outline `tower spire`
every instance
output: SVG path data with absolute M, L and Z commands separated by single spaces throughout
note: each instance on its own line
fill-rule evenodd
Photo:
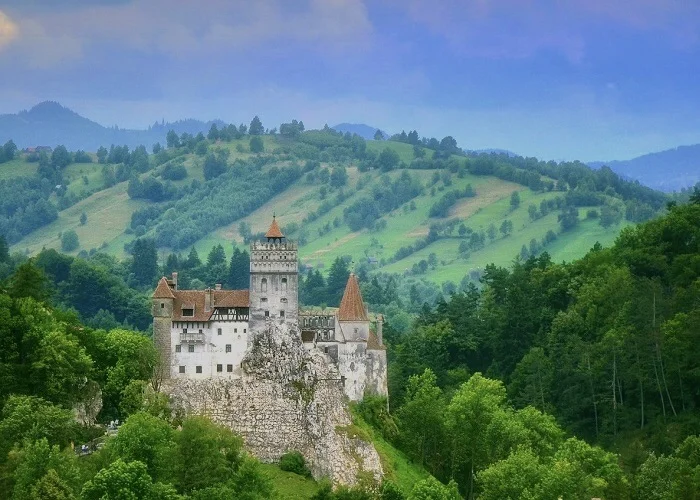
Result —
M 270 242 L 275 242 L 280 243 L 285 237 L 281 231 L 277 223 L 276 219 L 276 215 L 273 211 L 273 220 L 268 230 L 265 235 L 269 243 Z

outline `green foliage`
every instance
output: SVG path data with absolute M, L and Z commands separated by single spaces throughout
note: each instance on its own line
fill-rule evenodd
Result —
M 212 486 L 225 481 L 240 468 L 243 462 L 242 451 L 242 441 L 228 429 L 202 417 L 190 417 L 183 422 L 181 431 L 177 437 L 178 447 L 177 459 L 178 463 L 178 484 L 182 491 L 188 492 Z
M 304 477 L 311 477 L 311 472 L 307 467 L 303 455 L 297 451 L 292 451 L 285 453 L 281 456 L 279 465 L 281 470 L 295 473 Z
M 249 146 L 251 153 L 258 154 L 264 152 L 264 145 L 263 141 L 261 137 L 257 135 L 251 137 L 249 142 Z
M 390 148 L 385 148 L 379 155 L 376 161 L 377 167 L 381 170 L 385 172 L 392 170 L 398 166 L 400 159 L 398 153 L 394 150 Z
M 61 451 L 58 445 L 50 446 L 46 437 L 33 442 L 27 440 L 24 447 L 11 453 L 10 460 L 14 468 L 13 478 L 14 484 L 12 496 L 13 500 L 27 500 L 46 497 L 36 495 L 39 493 L 45 493 L 56 498 L 74 498 L 74 493 L 79 492 L 80 480 L 80 474 L 76 455 L 69 449 Z
M 450 209 L 460 198 L 467 197 L 474 197 L 476 194 L 470 184 L 463 190 L 452 190 L 447 192 L 436 202 L 431 207 L 429 213 L 430 217 L 446 217 Z
M 78 236 L 74 230 L 69 230 L 62 233 L 61 238 L 61 249 L 65 252 L 71 252 L 79 248 L 79 241 Z
M 447 485 L 441 483 L 432 477 L 428 478 L 416 484 L 408 498 L 408 500 L 459 500 L 462 498 L 458 491 L 457 484 L 452 481 Z
M 248 132 L 251 136 L 260 135 L 264 134 L 264 128 L 262 123 L 257 114 L 251 121 L 248 128 Z
M 4 462 L 8 453 L 15 445 L 21 446 L 25 441 L 31 443 L 38 440 L 47 439 L 47 445 L 58 445 L 63 448 L 68 445 L 75 431 L 72 415 L 70 411 L 59 407 L 35 396 L 10 396 L 6 401 L 2 410 L 2 420 L 0 420 L 0 463 Z
M 146 465 L 138 461 L 126 462 L 119 458 L 107 467 L 99 471 L 94 478 L 85 483 L 80 497 L 85 500 L 176 500 L 180 498 L 172 486 L 154 483 L 148 474 Z
M 131 251 L 133 258 L 131 265 L 131 271 L 134 280 L 137 284 L 150 286 L 154 284 L 158 274 L 157 253 L 154 239 L 136 239 Z
M 116 437 L 110 441 L 105 451 L 109 456 L 118 457 L 127 462 L 137 461 L 145 466 L 149 477 L 159 480 L 166 480 L 172 477 L 173 457 L 176 447 L 174 432 L 167 422 L 146 413 L 140 412 L 131 415 L 121 427 Z
M 511 210 L 514 210 L 518 208 L 520 204 L 520 196 L 518 192 L 519 191 L 513 191 L 510 198 L 510 206 Z

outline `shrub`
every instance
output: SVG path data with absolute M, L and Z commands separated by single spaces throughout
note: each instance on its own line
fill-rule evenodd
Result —
M 280 459 L 280 468 L 281 470 L 295 473 L 304 477 L 311 477 L 311 472 L 306 466 L 304 457 L 299 451 L 291 451 L 282 455 Z
M 71 230 L 64 232 L 61 236 L 61 247 L 64 252 L 70 252 L 76 250 L 79 246 L 79 240 L 77 235 L 75 231 Z

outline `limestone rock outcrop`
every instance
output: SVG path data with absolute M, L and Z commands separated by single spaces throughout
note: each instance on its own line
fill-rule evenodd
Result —
M 362 475 L 371 475 L 377 481 L 381 480 L 382 469 L 379 457 L 372 444 L 361 439 L 350 427 L 352 422 L 337 367 L 328 361 L 325 354 L 317 349 L 305 350 L 300 335 L 290 324 L 276 325 L 269 323 L 266 328 L 254 335 L 242 363 L 242 378 L 179 379 L 166 381 L 163 390 L 169 394 L 174 405 L 189 414 L 206 415 L 240 434 L 250 452 L 264 462 L 275 462 L 284 452 L 296 450 L 304 455 L 315 478 L 327 477 L 337 484 L 354 485 Z

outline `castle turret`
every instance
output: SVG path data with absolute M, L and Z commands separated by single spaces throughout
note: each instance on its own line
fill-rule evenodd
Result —
M 277 223 L 275 216 L 265 236 L 267 241 L 259 241 L 251 243 L 250 252 L 250 332 L 260 331 L 265 325 L 267 321 L 297 323 L 298 309 L 298 257 L 296 244 L 286 240 Z
M 340 305 L 338 312 L 338 321 L 344 336 L 347 341 L 367 341 L 369 334 L 369 318 L 361 294 L 358 280 L 355 274 L 351 272 Z
M 161 378 L 170 378 L 171 353 L 171 330 L 173 313 L 173 309 L 175 296 L 167 279 L 164 276 L 159 282 L 152 297 L 153 333 L 153 340 L 160 357 L 160 374 Z M 175 273 L 173 283 L 177 282 Z

